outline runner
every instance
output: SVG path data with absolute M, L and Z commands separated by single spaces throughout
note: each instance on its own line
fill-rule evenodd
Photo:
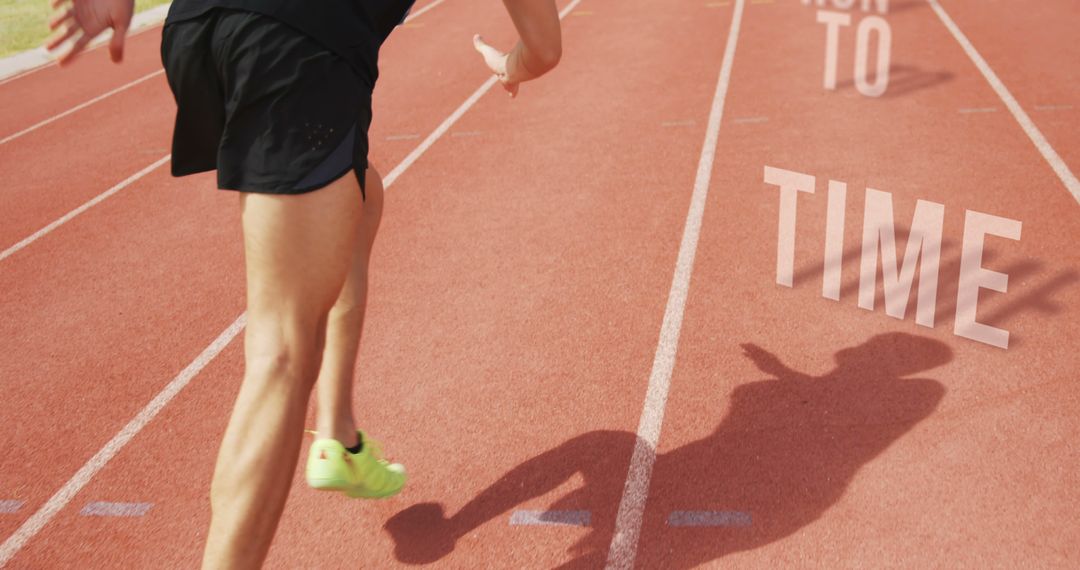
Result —
M 219 189 L 239 191 L 247 273 L 247 325 L 245 335 L 245 375 L 217 458 L 211 489 L 212 518 L 203 560 L 203 568 L 258 568 L 265 558 L 284 507 L 299 454 L 307 405 L 312 389 L 317 386 L 317 439 L 311 446 L 306 471 L 308 483 L 316 489 L 339 491 L 350 497 L 381 498 L 398 494 L 407 479 L 403 466 L 383 460 L 377 443 L 356 428 L 352 411 L 353 374 L 366 304 L 368 259 L 381 216 L 383 187 L 379 174 L 367 161 L 372 92 L 376 83 L 378 50 L 396 25 L 404 21 L 413 0 L 322 0 L 316 5 L 298 0 L 173 0 L 163 33 L 162 58 L 178 107 L 173 143 L 172 174 L 179 176 L 216 169 Z M 561 34 L 555 0 L 504 0 L 521 40 L 508 54 L 500 52 L 475 35 L 474 46 L 510 96 L 516 96 L 520 83 L 542 76 L 556 65 L 561 55 Z M 45 47 L 53 50 L 67 43 L 58 57 L 62 65 L 71 62 L 100 33 L 112 27 L 111 59 L 120 62 L 135 0 L 50 0 L 57 11 L 49 25 L 56 32 Z

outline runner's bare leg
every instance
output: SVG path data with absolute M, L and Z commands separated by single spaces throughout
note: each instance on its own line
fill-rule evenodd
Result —
M 301 446 L 307 404 L 318 373 L 324 343 L 327 317 L 347 279 L 363 211 L 359 184 L 354 176 L 345 176 L 325 188 L 300 195 L 241 194 L 241 200 L 247 274 L 247 327 L 245 335 L 245 375 L 220 448 L 211 488 L 212 518 L 203 560 L 204 569 L 257 569 L 265 558 L 285 504 Z
M 318 437 L 335 439 L 349 448 L 357 443 L 355 419 L 353 415 L 352 400 L 357 353 L 363 327 L 368 289 L 368 268 L 372 246 L 379 227 L 383 204 L 383 186 L 381 177 L 373 166 L 369 166 L 365 179 L 366 197 L 360 231 L 346 283 L 329 315 L 326 328 L 326 342 L 317 384 L 317 408 L 316 421 Z

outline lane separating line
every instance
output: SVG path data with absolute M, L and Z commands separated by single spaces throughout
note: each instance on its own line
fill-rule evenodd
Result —
M 467 98 L 465 102 L 448 117 L 394 168 L 384 178 L 384 188 L 388 187 L 441 137 L 485 94 L 499 81 L 494 75 L 486 80 L 474 93 Z M 559 14 L 559 20 L 564 19 L 582 0 L 572 0 Z
M 55 229 L 86 210 L 119 191 L 168 161 L 170 154 L 113 187 L 45 227 L 0 253 L 0 261 L 6 258 Z M 0 145 L 8 142 L 93 104 L 154 77 L 163 74 L 165 70 L 158 70 L 77 106 L 12 135 L 0 140 Z M 416 18 L 445 1 L 446 0 L 436 0 L 411 15 L 407 20 Z
M 61 226 L 77 216 L 135 182 L 167 162 L 171 158 L 171 154 L 163 157 L 117 184 L 34 233 L 6 249 L 0 253 L 0 262 Z
M 617 515 L 614 533 L 605 568 L 629 570 L 633 568 L 656 451 L 671 381 L 684 312 L 719 135 L 719 131 L 731 74 L 745 1 L 736 0 L 730 28 L 697 171 L 690 207 L 685 224 L 653 364 L 634 449 Z
M 961 108 L 957 111 L 962 114 L 990 113 L 996 112 L 998 110 L 994 107 L 983 107 L 979 108 Z
M 988 64 L 943 8 L 937 0 L 927 0 L 928 3 L 978 69 L 1007 108 L 1077 202 L 1080 203 L 1080 182 L 1057 153 Z
M 24 77 L 44 69 L 56 66 L 56 61 L 53 55 L 42 47 L 37 47 L 15 54 L 0 59 L 0 86 Z M 127 37 L 128 41 L 133 37 L 155 28 L 164 21 L 172 2 L 134 13 Z M 111 29 L 91 41 L 82 57 L 111 41 Z
M 509 523 L 512 526 L 577 526 L 588 527 L 591 523 L 591 513 L 587 511 L 555 510 L 548 511 L 532 510 L 517 510 L 512 513 Z
M 85 516 L 126 517 L 140 517 L 145 515 L 152 508 L 152 503 L 98 502 L 93 502 L 88 504 L 80 511 L 80 515 Z
M 744 527 L 751 526 L 752 520 L 750 513 L 738 511 L 673 511 L 669 516 L 667 522 L 669 526 L 678 527 Z
M 23 130 L 8 136 L 0 140 L 0 145 L 4 144 L 57 120 L 67 116 L 84 108 L 145 81 L 157 75 L 164 73 L 163 69 L 151 73 L 43 121 Z M 129 38 L 134 35 L 152 27 L 163 20 L 168 8 L 168 4 L 136 15 L 136 20 L 142 15 L 147 22 L 140 24 L 133 20 L 133 29 L 138 25 L 138 31 L 129 34 Z M 403 23 L 408 23 L 441 4 L 447 0 L 435 0 L 407 16 Z M 0 81 L 0 85 L 25 76 L 33 72 L 56 64 L 46 62 L 36 64 L 31 68 Z M 91 49 L 107 42 L 109 33 L 96 39 Z M 43 50 L 30 50 L 36 57 L 52 58 Z
M 17 513 L 26 502 L 20 500 L 0 500 L 0 514 L 12 514 Z
M 0 567 L 4 567 L 9 560 L 61 510 L 70 502 L 83 487 L 129 442 L 204 368 L 223 350 L 244 327 L 246 315 L 242 315 L 227 328 L 158 394 L 122 429 L 82 467 L 36 512 L 15 531 L 0 547 Z
M 418 18 L 425 13 L 430 10 L 445 2 L 445 0 L 435 0 L 430 3 L 419 9 L 415 12 L 410 13 L 405 19 L 403 23 L 408 23 L 417 18 Z
M 37 511 L 0 545 L 0 568 L 4 567 L 22 548 L 26 543 L 44 528 L 111 459 L 139 433 L 165 406 L 243 330 L 246 322 L 246 311 L 227 328 L 96 454 Z M 384 178 L 384 190 L 388 190 L 394 181 L 464 115 L 497 80 L 493 75 L 440 125 L 430 135 Z M 558 14 L 561 20 L 582 1 L 573 0 Z M 158 162 L 163 163 L 169 156 Z
M 163 74 L 165 70 L 157 70 L 94 98 L 69 109 L 22 130 L 6 137 L 0 140 L 0 146 L 76 112 L 155 77 Z

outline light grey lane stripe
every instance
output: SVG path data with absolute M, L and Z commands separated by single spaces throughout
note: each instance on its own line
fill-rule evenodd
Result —
M 420 134 L 403 134 L 399 135 L 391 135 L 387 136 L 385 140 L 390 141 L 407 140 L 411 140 L 415 139 L 420 138 Z
M 668 526 L 683 527 L 726 527 L 730 526 L 741 527 L 749 526 L 753 523 L 750 513 L 735 511 L 674 511 L 668 516 Z
M 1066 188 L 1078 203 L 1080 203 L 1080 182 L 1060 156 L 1051 146 L 1037 127 L 984 59 L 943 8 L 937 0 L 927 0 L 934 11 L 1009 110 L 1029 138 L 1052 168 Z
M 13 514 L 19 511 L 26 502 L 19 500 L 0 500 L 0 514 Z
M 0 252 L 0 262 L 79 215 L 140 179 L 170 160 L 171 155 L 166 155 L 102 193 L 88 201 L 15 244 Z
M 383 177 L 384 188 L 388 187 L 417 160 L 438 140 L 484 95 L 498 83 L 498 78 L 492 75 L 478 88 L 449 116 L 416 147 L 393 169 Z M 581 0 L 572 0 L 559 14 L 559 20 L 563 19 L 580 4 Z
M 436 7 L 444 2 L 446 0 L 434 0 L 434 1 L 415 11 L 409 14 L 402 23 L 408 23 L 418 18 L 426 12 Z
M 64 484 L 55 494 L 0 545 L 0 568 L 4 567 L 18 551 L 66 506 L 117 453 L 124 447 L 206 366 L 220 353 L 243 328 L 245 323 L 245 312 L 227 328 L 160 392 L 127 424 Z
M 768 117 L 762 116 L 757 117 L 742 117 L 734 119 L 733 122 L 735 124 L 744 124 L 763 123 L 768 121 Z
M 680 121 L 666 121 L 661 123 L 661 127 L 670 127 L 691 126 L 695 125 L 697 121 L 691 120 L 682 120 Z
M 633 568 L 647 496 L 672 375 L 681 327 L 712 171 L 726 96 L 730 80 L 745 0 L 736 0 L 735 6 L 697 171 L 696 178 L 655 354 L 634 449 L 616 519 L 614 532 L 605 568 L 629 570 Z
M 113 502 L 93 502 L 86 505 L 79 514 L 86 516 L 130 517 L 140 517 L 145 515 L 152 508 L 152 503 L 135 503 Z
M 979 108 L 961 108 L 957 111 L 964 114 L 981 113 L 990 113 L 998 111 L 993 107 L 983 107 Z
M 517 510 L 511 516 L 509 524 L 513 526 L 525 525 L 556 526 L 590 526 L 591 520 L 591 513 L 587 511 L 556 510 L 552 511 L 524 510 Z
M 87 101 L 60 113 L 50 117 L 20 131 L 0 139 L 0 146 L 20 137 L 52 123 L 97 103 L 118 93 L 122 92 L 148 80 L 163 74 L 165 70 L 157 70 Z

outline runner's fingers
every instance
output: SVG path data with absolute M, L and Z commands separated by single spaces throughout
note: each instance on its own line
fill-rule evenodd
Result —
M 58 61 L 60 65 L 66 65 L 76 58 L 78 54 L 84 50 L 91 40 L 91 37 L 84 33 L 79 36 L 71 47 L 64 53 L 60 56 Z
M 50 4 L 53 9 L 56 9 L 66 2 L 68 2 L 68 0 L 51 0 Z
M 74 9 L 70 7 L 65 10 L 56 12 L 50 19 L 48 24 L 50 30 L 54 30 L 66 21 L 74 21 Z
M 118 63 L 122 61 L 125 38 L 127 30 L 119 26 L 114 29 L 109 45 L 110 58 L 114 62 Z
M 45 48 L 50 51 L 55 49 L 70 38 L 79 31 L 79 27 L 73 21 L 59 31 L 50 36 L 45 44 Z

